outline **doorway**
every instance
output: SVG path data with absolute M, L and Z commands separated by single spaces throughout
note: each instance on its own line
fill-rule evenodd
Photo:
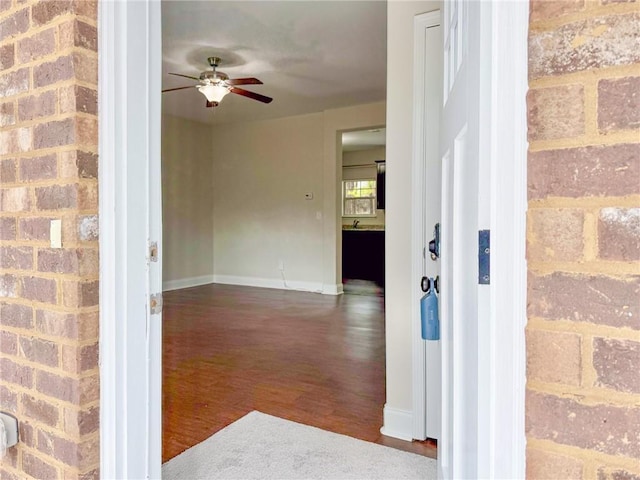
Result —
M 375 295 L 384 296 L 385 232 L 385 194 L 386 128 L 380 128 L 342 132 L 341 224 L 342 250 L 342 280 L 344 292 L 348 294 Z

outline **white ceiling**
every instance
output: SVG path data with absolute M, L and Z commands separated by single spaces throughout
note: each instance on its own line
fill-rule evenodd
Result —
M 207 57 L 218 56 L 224 60 L 219 69 L 233 78 L 257 77 L 265 84 L 242 87 L 274 98 L 272 104 L 265 104 L 233 94 L 227 95 L 217 108 L 205 108 L 205 97 L 194 88 L 163 93 L 163 112 L 211 124 L 239 122 L 318 112 L 328 109 L 385 100 L 386 94 L 386 1 L 190 1 L 162 0 L 163 37 L 163 89 L 190 85 L 190 80 L 172 76 L 168 72 L 197 76 L 208 67 Z
M 342 151 L 352 151 L 369 149 L 384 146 L 386 145 L 386 128 L 377 128 L 379 129 L 374 129 L 346 132 L 342 133 Z

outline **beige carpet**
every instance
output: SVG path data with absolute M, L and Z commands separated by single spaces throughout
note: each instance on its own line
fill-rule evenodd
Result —
M 437 478 L 437 464 L 433 459 L 367 442 L 253 411 L 209 438 L 172 459 L 162 466 L 162 478 L 168 480 L 225 479 L 372 479 L 419 479 L 428 480 Z

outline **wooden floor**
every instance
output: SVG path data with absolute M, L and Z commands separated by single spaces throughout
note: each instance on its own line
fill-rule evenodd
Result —
M 165 293 L 163 315 L 163 461 L 170 459 L 253 410 L 358 438 L 433 457 L 437 454 L 433 444 L 428 442 L 405 442 L 380 435 L 385 394 L 384 297 L 364 295 L 328 296 L 310 293 L 218 285 L 207 285 Z

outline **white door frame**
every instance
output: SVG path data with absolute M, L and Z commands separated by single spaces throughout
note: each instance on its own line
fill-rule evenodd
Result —
M 160 125 L 161 91 L 161 30 L 160 3 L 152 0 L 115 2 L 105 0 L 98 2 L 99 62 L 99 170 L 100 274 L 100 470 L 102 478 L 160 478 L 161 454 L 161 319 L 150 312 L 150 292 L 161 292 L 161 261 L 153 262 L 148 258 L 150 238 L 161 244 Z
M 100 237 L 101 270 L 100 279 L 101 474 L 103 478 L 160 478 L 161 402 L 159 350 L 140 346 L 159 344 L 159 338 L 149 322 L 148 307 L 149 292 L 161 291 L 160 265 L 148 264 L 147 245 L 150 238 L 159 238 L 159 212 L 153 213 L 139 229 L 130 222 L 150 201 L 159 206 L 160 172 L 159 142 L 161 62 L 160 2 L 146 0 L 133 2 L 99 2 L 99 29 Z M 481 383 L 477 416 L 483 421 L 477 461 L 479 478 L 524 478 L 525 448 L 524 424 L 526 263 L 524 259 L 526 196 L 526 117 L 528 2 L 500 2 L 485 21 L 495 58 L 491 67 L 492 95 L 486 106 L 492 110 L 490 163 L 492 252 L 491 317 L 483 327 L 481 362 L 478 366 Z M 147 386 L 141 398 L 135 387 Z M 141 114 L 143 121 L 129 117 L 133 113 Z M 497 302 L 498 292 L 510 292 Z
M 439 342 L 426 342 L 421 337 L 420 310 L 420 299 L 423 294 L 418 285 L 422 276 L 423 254 L 423 250 L 426 246 L 424 234 L 426 228 L 424 215 L 425 201 L 427 197 L 425 177 L 425 158 L 434 154 L 438 159 L 438 149 L 439 135 L 436 128 L 440 121 L 439 99 L 427 97 L 427 83 L 434 68 L 442 70 L 442 62 L 428 63 L 426 46 L 427 36 L 427 29 L 441 25 L 441 12 L 439 10 L 414 16 L 414 100 L 412 182 L 412 245 L 411 249 L 412 267 L 411 291 L 412 295 L 412 365 L 413 439 L 439 438 L 440 392 L 440 368 L 439 355 Z M 439 82 L 438 89 L 442 84 L 441 76 L 431 80 Z M 436 48 L 437 55 L 441 56 L 441 48 Z M 427 427 L 428 422 L 436 425 Z M 440 182 L 440 174 L 436 179 Z

